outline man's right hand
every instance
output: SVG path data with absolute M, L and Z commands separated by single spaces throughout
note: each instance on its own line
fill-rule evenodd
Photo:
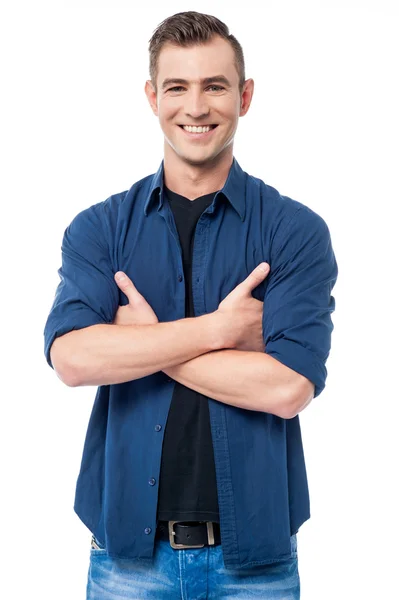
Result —
M 266 277 L 270 271 L 270 267 L 268 263 L 260 263 L 245 280 L 234 288 L 219 305 L 216 313 L 222 326 L 226 341 L 225 347 L 248 351 L 257 351 L 264 352 L 264 345 L 262 325 L 263 311 L 263 302 L 254 298 L 251 293 Z M 262 270 L 263 266 L 267 270 Z

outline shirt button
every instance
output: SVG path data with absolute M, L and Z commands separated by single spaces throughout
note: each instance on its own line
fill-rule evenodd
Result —
M 148 483 L 152 486 L 155 485 L 156 481 L 155 478 L 151 478 Z
M 178 281 L 181 282 L 183 279 L 182 275 L 179 275 L 178 277 Z
M 155 426 L 155 431 L 157 431 L 157 432 L 161 430 L 162 428 L 162 426 L 158 424 Z
M 151 531 L 152 531 L 150 527 L 146 527 L 148 528 L 145 528 L 144 532 L 146 533 L 144 534 L 148 534 L 147 535 L 151 533 Z

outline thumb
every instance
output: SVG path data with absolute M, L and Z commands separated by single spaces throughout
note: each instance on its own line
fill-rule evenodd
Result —
M 242 283 L 241 285 L 245 290 L 245 291 L 249 293 L 261 283 L 265 278 L 268 274 L 270 270 L 270 266 L 267 262 L 263 262 L 258 265 Z
M 123 271 L 118 271 L 114 277 L 116 282 L 118 286 L 125 294 L 128 297 L 129 303 L 132 303 L 140 297 L 141 298 L 142 296 L 137 290 L 132 281 Z

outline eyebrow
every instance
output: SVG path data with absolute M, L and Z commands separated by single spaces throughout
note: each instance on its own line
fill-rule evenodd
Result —
M 227 87 L 231 87 L 230 83 L 226 77 L 222 75 L 218 75 L 216 76 L 210 77 L 200 80 L 200 83 L 207 85 L 214 83 L 222 83 Z M 184 79 L 176 78 L 168 78 L 163 81 L 162 86 L 163 90 L 172 84 L 181 84 L 188 85 L 189 81 Z

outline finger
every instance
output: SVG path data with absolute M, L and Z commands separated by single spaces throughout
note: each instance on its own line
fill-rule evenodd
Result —
M 118 271 L 115 275 L 115 280 L 120 289 L 124 292 L 127 297 L 128 297 L 129 303 L 133 303 L 136 300 L 142 297 L 142 296 L 138 291 L 134 285 L 131 279 L 122 271 Z
M 267 262 L 263 262 L 255 268 L 250 274 L 240 285 L 245 291 L 249 293 L 261 283 L 265 278 L 268 274 L 270 270 L 270 266 Z

